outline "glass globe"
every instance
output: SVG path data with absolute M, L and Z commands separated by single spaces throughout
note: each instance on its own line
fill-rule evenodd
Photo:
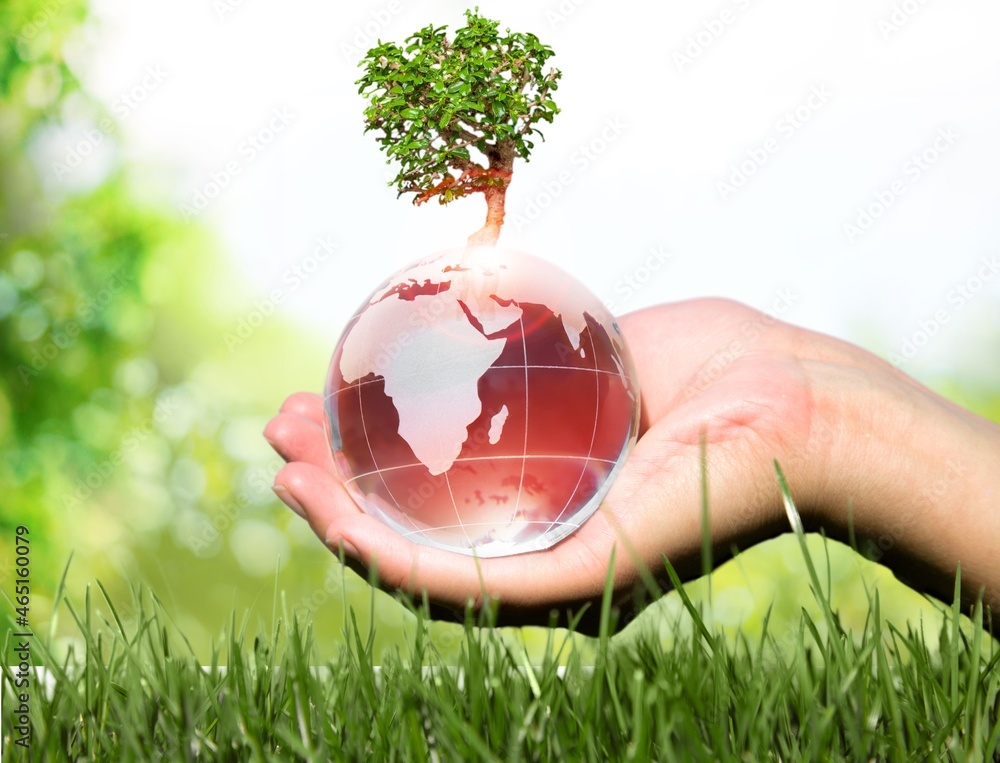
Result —
M 377 288 L 351 319 L 333 354 L 325 385 L 325 412 L 334 460 L 356 504 L 412 541 L 483 558 L 547 549 L 574 531 L 596 510 L 636 439 L 640 398 L 631 358 L 613 317 L 594 294 L 556 266 L 524 252 L 485 248 L 447 251 L 408 266 Z

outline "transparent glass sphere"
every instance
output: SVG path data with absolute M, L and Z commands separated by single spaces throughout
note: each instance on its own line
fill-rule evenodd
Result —
M 545 549 L 572 533 L 596 510 L 636 439 L 640 400 L 632 362 L 615 320 L 596 296 L 561 269 L 530 254 L 482 247 L 444 252 L 409 266 L 378 287 L 351 319 L 334 352 L 325 385 L 325 411 L 334 459 L 356 504 L 412 541 L 484 558 Z

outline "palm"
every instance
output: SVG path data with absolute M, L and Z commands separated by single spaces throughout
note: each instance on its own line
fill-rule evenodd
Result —
M 322 425 L 322 405 L 317 395 L 294 394 L 268 426 L 267 437 L 290 463 L 275 479 L 293 492 L 317 535 L 325 541 L 345 540 L 356 549 L 363 565 L 376 564 L 380 580 L 388 587 L 426 593 L 434 601 L 460 607 L 470 598 L 478 602 L 483 591 L 500 599 L 508 612 L 544 612 L 558 604 L 579 604 L 596 599 L 603 589 L 613 547 L 617 547 L 614 584 L 620 593 L 629 589 L 642 567 L 661 570 L 660 555 L 665 553 L 683 574 L 696 569 L 701 540 L 701 444 L 704 439 L 709 473 L 713 542 L 720 548 L 762 536 L 780 515 L 780 502 L 771 467 L 772 459 L 792 453 L 809 438 L 810 390 L 799 357 L 807 332 L 771 320 L 751 309 L 724 300 L 698 300 L 656 307 L 625 316 L 619 321 L 635 361 L 642 397 L 640 439 L 599 510 L 575 533 L 551 549 L 526 555 L 479 560 L 409 542 L 356 507 L 335 476 Z

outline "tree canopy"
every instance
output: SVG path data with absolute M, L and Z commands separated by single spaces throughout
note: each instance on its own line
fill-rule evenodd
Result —
M 551 67 L 546 75 L 543 66 L 555 54 L 532 33 L 499 33 L 499 22 L 480 17 L 477 10 L 466 12 L 467 24 L 449 40 L 445 26 L 428 25 L 405 40 L 403 47 L 389 41 L 371 49 L 360 63 L 365 69 L 358 91 L 370 101 L 365 111 L 365 132 L 378 130 L 380 147 L 387 155 L 387 162 L 399 161 L 400 171 L 389 184 L 397 187 L 398 194 L 415 193 L 414 204 L 418 205 L 436 196 L 442 205 L 475 192 L 484 193 L 488 206 L 486 225 L 469 239 L 470 244 L 494 244 L 503 221 L 505 195 L 517 156 L 528 162 L 535 134 L 544 138 L 537 123 L 551 122 L 560 109 L 552 99 L 562 72 Z

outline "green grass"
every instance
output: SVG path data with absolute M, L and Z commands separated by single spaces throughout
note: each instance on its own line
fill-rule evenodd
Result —
M 796 530 L 821 618 L 815 619 L 803 609 L 799 622 L 766 623 L 760 639 L 728 638 L 709 627 L 665 559 L 695 628 L 675 633 L 669 649 L 653 638 L 614 639 L 614 615 L 605 597 L 595 659 L 588 662 L 552 629 L 542 664 L 531 665 L 524 649 L 490 624 L 490 614 L 468 615 L 458 659 L 446 661 L 436 650 L 420 607 L 415 635 L 406 653 L 375 654 L 373 632 L 360 630 L 352 616 L 344 625 L 344 646 L 336 657 L 321 664 L 309 625 L 284 615 L 270 634 L 252 636 L 234 615 L 204 667 L 154 594 L 136 589 L 137 626 L 127 628 L 102 586 L 96 591 L 111 615 L 102 619 L 89 591 L 80 608 L 59 591 L 57 597 L 79 629 L 81 650 L 44 637 L 35 640 L 36 655 L 53 680 L 46 696 L 35 681 L 31 707 L 33 737 L 30 757 L 11 745 L 11 702 L 7 694 L 3 710 L 4 759 L 125 761 L 166 760 L 378 760 L 592 760 L 917 760 L 1000 761 L 1000 648 L 986 630 L 981 605 L 965 620 L 956 601 L 932 640 L 918 627 L 903 631 L 882 619 L 878 592 L 872 596 L 870 618 L 862 634 L 849 633 L 841 624 L 800 529 Z M 4 668 L 5 691 L 14 676 Z

